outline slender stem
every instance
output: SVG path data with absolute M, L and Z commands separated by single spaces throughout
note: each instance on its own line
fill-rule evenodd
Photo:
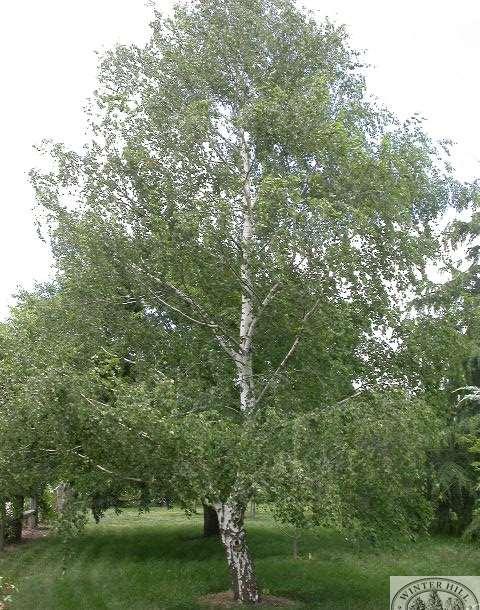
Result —
M 296 336 L 291 346 L 273 374 L 263 387 L 255 402 L 255 406 L 259 403 L 266 392 L 271 385 L 276 379 L 279 374 L 285 367 L 287 363 L 293 354 L 296 350 L 301 338 L 301 330 Z M 317 308 L 321 300 L 317 299 L 313 306 L 306 312 L 301 321 L 301 324 L 304 324 L 307 320 L 314 312 Z

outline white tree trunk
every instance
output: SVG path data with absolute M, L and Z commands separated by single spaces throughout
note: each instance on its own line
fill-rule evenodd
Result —
M 252 414 L 255 404 L 255 391 L 253 373 L 253 358 L 252 353 L 254 333 L 257 320 L 254 301 L 252 265 L 252 249 L 254 238 L 254 217 L 255 193 L 251 175 L 252 169 L 252 161 L 246 133 L 239 131 L 239 149 L 241 160 L 240 170 L 244 179 L 241 215 L 242 231 L 241 247 L 242 251 L 241 270 L 241 307 L 239 325 L 239 349 L 233 355 L 237 371 L 237 382 L 240 394 L 240 410 L 246 419 Z M 244 520 L 245 507 L 238 501 L 231 497 L 227 502 L 216 503 L 214 507 L 217 512 L 222 542 L 224 546 L 231 576 L 234 599 L 244 603 L 256 604 L 260 600 L 253 564 L 247 547 Z
M 244 526 L 244 509 L 232 502 L 218 503 L 214 506 L 217 512 L 219 521 L 221 538 L 224 546 L 231 576 L 234 599 L 244 603 L 254 604 L 259 602 L 260 598 L 253 565 L 246 542 L 246 534 Z
M 242 170 L 244 177 L 242 215 L 242 259 L 241 268 L 242 294 L 239 335 L 240 343 L 240 350 L 236 357 L 238 381 L 240 392 L 240 408 L 243 413 L 249 413 L 255 405 L 255 397 L 253 377 L 252 347 L 256 318 L 254 310 L 253 287 L 253 279 L 251 267 L 251 251 L 254 234 L 253 208 L 255 203 L 251 175 L 251 161 L 245 134 L 241 131 L 240 138 L 240 150 L 242 162 Z

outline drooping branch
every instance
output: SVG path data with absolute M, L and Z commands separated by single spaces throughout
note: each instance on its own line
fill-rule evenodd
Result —
M 142 479 L 122 475 L 114 472 L 97 463 L 89 457 L 75 450 L 70 450 L 70 452 L 84 460 L 92 465 L 97 469 L 105 473 L 116 477 L 120 479 L 138 483 L 147 483 L 151 485 L 152 481 L 146 481 Z
M 100 464 L 97 464 L 93 459 L 77 450 L 82 446 L 78 446 L 69 449 L 65 449 L 66 452 L 73 454 L 79 457 L 90 464 L 97 469 L 105 473 L 116 477 L 122 480 L 126 480 L 139 483 L 146 483 L 150 484 L 154 482 L 154 480 L 148 481 L 141 479 L 133 477 L 125 476 L 110 470 Z M 42 448 L 41 451 L 52 454 L 59 453 L 63 450 L 60 449 Z
M 231 344 L 236 342 L 222 330 L 221 326 L 212 320 L 201 305 L 197 301 L 173 284 L 162 279 L 140 266 L 133 263 L 134 267 L 155 281 L 160 285 L 165 287 L 175 294 L 191 307 L 196 310 L 202 320 L 201 321 L 194 317 L 184 313 L 181 309 L 175 308 L 176 311 L 191 321 L 211 329 L 214 336 L 218 343 L 234 362 L 237 362 L 239 355 L 238 350 L 234 349 Z M 174 310 L 174 306 L 163 300 L 163 304 L 168 307 Z M 160 300 L 159 296 L 155 293 L 155 297 Z M 145 261 L 141 260 L 146 265 Z
M 109 405 L 97 400 L 89 398 L 82 393 L 79 393 L 81 397 L 92 406 L 96 408 L 103 407 L 108 409 Z M 149 435 L 143 431 L 137 431 L 136 433 L 140 438 L 144 438 L 148 440 L 157 446 L 161 446 Z M 133 433 L 133 429 L 126 424 L 117 417 L 114 418 L 115 423 Z
M 179 314 L 183 317 L 190 321 L 202 326 L 206 326 L 212 328 L 218 327 L 217 325 L 207 322 L 199 320 L 191 316 L 172 304 L 168 302 L 153 291 L 149 289 L 149 293 L 158 301 L 169 309 Z

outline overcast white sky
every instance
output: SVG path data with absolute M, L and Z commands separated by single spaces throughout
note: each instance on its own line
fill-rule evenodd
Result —
M 147 38 L 150 11 L 143 0 L 4 0 L 0 9 L 0 62 L 3 90 L 0 99 L 0 206 L 0 318 L 5 316 L 17 286 L 31 287 L 34 281 L 47 279 L 49 263 L 47 249 L 36 237 L 32 219 L 33 196 L 26 177 L 28 170 L 37 163 L 31 146 L 45 137 L 61 140 L 75 147 L 82 145 L 84 129 L 82 106 L 95 87 L 95 51 L 119 42 L 141 42 Z M 383 0 L 304 0 L 306 6 L 349 26 L 354 45 L 367 51 L 367 57 L 372 66 L 369 79 L 370 90 L 402 117 L 417 112 L 428 118 L 427 128 L 436 137 L 449 137 L 457 142 L 455 160 L 459 176 L 466 179 L 480 175 L 479 67 L 480 63 L 480 2 L 476 0 L 409 0 L 387 2 Z M 157 5 L 168 10 L 171 1 L 158 0 Z

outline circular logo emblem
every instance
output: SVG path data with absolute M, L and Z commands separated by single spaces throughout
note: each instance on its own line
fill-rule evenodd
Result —
M 391 610 L 480 610 L 479 603 L 473 591 L 463 584 L 448 578 L 437 577 L 433 578 L 424 578 L 412 581 L 400 589 L 395 595 L 391 604 Z

